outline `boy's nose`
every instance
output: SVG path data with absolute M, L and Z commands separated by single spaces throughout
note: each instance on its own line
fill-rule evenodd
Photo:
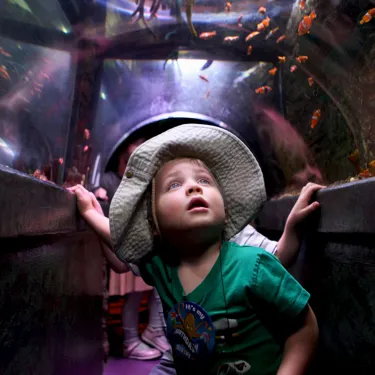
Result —
M 195 186 L 190 186 L 187 190 L 187 195 L 189 196 L 193 194 L 201 194 L 202 192 L 202 188 L 198 185 L 193 185 Z

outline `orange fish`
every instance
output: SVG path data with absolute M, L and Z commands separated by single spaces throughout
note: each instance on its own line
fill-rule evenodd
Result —
M 208 90 L 205 95 L 205 98 L 208 99 L 210 95 L 210 90 Z
M 83 151 L 86 152 L 88 151 L 89 147 L 88 145 L 85 145 Z
M 362 25 L 365 23 L 368 23 L 371 19 L 375 17 L 375 8 L 370 9 L 365 15 L 364 15 L 359 23 Z
M 0 53 L 7 57 L 11 57 L 13 55 L 10 54 L 2 48 L 0 46 Z
M 252 51 L 252 47 L 253 46 L 249 45 L 247 50 L 247 54 L 248 56 L 251 55 Z
M 359 153 L 358 149 L 356 149 L 349 155 L 348 160 L 354 163 L 355 162 L 358 160 L 359 160 Z
M 359 174 L 359 178 L 368 178 L 372 177 L 371 173 L 370 173 L 369 169 L 367 169 L 365 170 L 360 173 Z
M 255 90 L 256 94 L 266 94 L 272 91 L 272 88 L 268 86 L 264 86 L 260 87 Z
M 286 61 L 286 57 L 284 56 L 278 56 L 278 59 L 280 63 L 285 63 Z
M 305 8 L 305 6 L 306 0 L 300 0 L 299 6 L 301 11 Z
M 87 141 L 90 137 L 90 130 L 88 129 L 84 129 L 84 136 Z
M 232 42 L 239 39 L 239 36 L 228 36 L 224 38 L 224 42 Z
M 314 129 L 318 123 L 320 119 L 321 115 L 321 111 L 322 110 L 318 109 L 314 111 L 311 121 L 311 128 Z
M 230 2 L 226 2 L 225 9 L 226 13 L 228 13 L 232 10 L 231 9 L 232 6 Z
M 266 40 L 267 40 L 275 34 L 279 29 L 279 27 L 275 27 L 277 28 L 272 29 L 267 35 L 265 39 Z
M 304 63 L 308 60 L 308 56 L 300 56 L 296 58 L 296 61 L 300 63 Z
M 297 66 L 296 65 L 292 65 L 290 69 L 291 70 L 289 71 L 293 73 L 297 68 Z
M 358 149 L 355 149 L 354 152 L 349 155 L 348 160 L 352 163 L 355 168 L 357 174 L 361 173 L 363 170 L 361 167 L 360 159 L 359 154 L 359 153 Z
M 200 77 L 203 81 L 208 82 L 209 82 L 208 78 L 207 77 L 203 75 L 199 75 L 199 79 Z
M 314 82 L 312 77 L 310 77 L 309 76 L 308 81 L 310 87 L 314 85 Z
M 269 27 L 270 19 L 268 16 L 266 19 L 265 19 L 257 25 L 257 30 L 259 31 L 263 31 L 267 28 Z
M 276 40 L 276 43 L 280 43 L 281 41 L 285 40 L 286 36 L 285 34 L 281 36 Z
M 242 26 L 242 22 L 241 24 L 243 16 L 242 14 L 238 17 L 237 22 L 238 24 Z
M 199 38 L 206 40 L 207 40 L 215 36 L 216 36 L 217 32 L 215 31 L 211 31 L 213 32 L 204 32 L 199 35 Z
M 274 68 L 269 70 L 269 74 L 273 76 L 275 76 L 276 73 L 278 69 L 276 68 L 278 67 L 274 67 Z
M 3 65 L 1 66 L 0 67 L 0 75 L 4 76 L 2 77 L 8 80 L 11 80 L 11 78 L 8 72 L 7 71 L 6 67 Z
M 62 165 L 64 161 L 64 159 L 63 158 L 59 158 L 58 160 L 60 165 Z
M 256 31 L 251 33 L 246 37 L 245 41 L 247 42 L 252 39 L 256 36 L 260 34 L 260 32 L 258 31 Z
M 374 177 L 375 175 L 375 160 L 372 160 L 372 161 L 368 163 L 369 170 Z
M 312 21 L 317 17 L 316 13 L 314 11 L 308 16 L 304 16 L 303 20 L 299 23 L 298 30 L 298 36 L 301 36 L 310 33 L 310 29 L 312 25 Z
M 263 15 L 264 14 L 266 13 L 266 8 L 262 6 L 258 9 L 258 12 Z
M 372 176 L 375 176 L 375 160 L 371 161 L 370 162 L 369 164 L 368 162 L 368 168 Z

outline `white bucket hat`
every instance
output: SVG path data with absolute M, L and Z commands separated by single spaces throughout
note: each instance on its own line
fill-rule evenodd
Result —
M 157 171 L 167 162 L 173 159 L 183 157 L 201 159 L 215 176 L 223 194 L 226 207 L 228 222 L 225 227 L 224 234 L 224 240 L 228 240 L 244 228 L 256 215 L 266 200 L 266 194 L 262 172 L 256 159 L 246 145 L 232 133 L 219 127 L 197 124 L 186 124 L 171 129 L 147 141 L 139 146 L 130 157 L 121 183 L 115 194 L 110 207 L 110 230 L 115 252 L 118 258 L 125 262 L 138 264 L 141 259 L 153 250 L 154 239 L 153 232 L 148 220 L 149 210 L 147 201 L 149 197 L 148 190 Z

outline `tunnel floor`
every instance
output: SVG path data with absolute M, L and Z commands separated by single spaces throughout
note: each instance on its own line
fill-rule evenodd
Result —
M 120 375 L 124 374 L 143 375 L 148 375 L 153 367 L 159 362 L 157 361 L 141 361 L 125 359 L 109 358 L 108 363 L 104 366 L 104 370 L 103 375 Z

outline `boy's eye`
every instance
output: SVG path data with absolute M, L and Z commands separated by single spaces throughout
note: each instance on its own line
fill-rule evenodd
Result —
M 168 186 L 168 190 L 172 190 L 177 188 L 182 184 L 178 183 L 174 182 L 176 183 L 173 183 Z
M 205 185 L 209 185 L 210 183 L 210 181 L 208 179 L 204 178 L 200 179 L 198 182 L 201 184 Z

